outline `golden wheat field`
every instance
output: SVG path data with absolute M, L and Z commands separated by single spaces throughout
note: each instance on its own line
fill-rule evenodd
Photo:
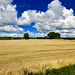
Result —
M 31 40 L 0 40 L 0 75 L 10 75 L 9 73 L 13 72 L 12 73 L 12 75 L 22 75 L 22 71 L 25 69 L 27 69 L 34 72 L 39 71 L 43 71 L 48 68 L 50 69 L 54 68 L 58 68 L 71 64 L 75 64 L 75 40 L 61 40 L 63 39 L 56 40 L 58 39 L 54 40 L 51 40 L 47 39 L 49 40 L 32 39 L 33 40 L 29 39 Z

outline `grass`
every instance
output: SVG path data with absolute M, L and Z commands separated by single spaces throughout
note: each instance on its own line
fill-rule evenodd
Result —
M 63 68 L 53 69 L 47 69 L 43 72 L 38 72 L 34 73 L 27 70 L 24 70 L 24 75 L 75 75 L 75 65 L 68 65 L 70 66 L 61 67 Z
M 24 40 L 23 39 L 21 40 L 0 40 L 0 75 L 12 75 L 10 74 L 15 75 L 23 75 L 21 74 L 25 72 L 22 70 L 27 69 L 29 71 L 33 72 L 31 73 L 37 72 L 35 73 L 42 72 L 39 74 L 43 74 L 41 73 L 43 72 L 47 69 L 50 69 L 48 70 L 55 68 L 53 69 L 57 69 L 61 67 L 68 66 L 70 64 L 75 64 L 75 42 L 72 41 L 74 40 L 66 40 L 58 39 L 60 40 L 56 39 L 52 40 L 46 39 L 45 40 L 43 39 L 39 40 L 41 39 Z
M 36 51 L 39 52 L 50 52 L 50 50 L 42 50 L 40 51 Z
M 10 55 L 8 54 L 0 54 L 0 56 L 6 55 Z
M 0 56 L 9 55 L 18 54 L 20 53 L 8 53 L 4 54 L 0 54 Z
M 66 66 L 58 69 L 54 69 L 50 70 L 48 68 L 45 72 L 45 75 L 75 75 L 75 65 L 69 65 L 71 66 Z

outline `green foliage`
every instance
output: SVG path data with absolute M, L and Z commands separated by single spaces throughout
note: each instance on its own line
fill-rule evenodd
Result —
M 75 65 L 69 65 L 71 66 L 66 66 L 59 69 L 53 69 L 49 71 L 48 69 L 48 72 L 45 74 L 48 75 L 75 75 Z
M 51 70 L 47 69 L 46 69 L 45 73 L 46 71 L 45 75 L 47 75 L 51 72 L 49 71 Z
M 18 37 L 0 37 L 0 40 L 13 40 L 22 39 L 24 38 Z
M 47 39 L 47 36 L 43 37 L 36 37 L 36 39 Z
M 29 34 L 27 33 L 24 34 L 24 39 L 29 39 Z
M 46 35 L 51 39 L 56 39 L 60 38 L 60 34 L 59 33 L 51 32 Z
M 68 40 L 75 40 L 75 37 L 66 37 L 64 38 L 61 39 Z
M 33 75 L 33 72 L 29 72 L 28 75 Z
M 28 70 L 24 71 L 24 75 L 75 75 L 75 65 L 69 65 L 71 66 L 66 66 L 59 69 L 51 69 L 53 70 L 46 69 L 45 72 L 37 72 L 39 73 L 28 72 Z

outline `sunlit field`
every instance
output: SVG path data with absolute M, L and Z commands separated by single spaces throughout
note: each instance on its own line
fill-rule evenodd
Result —
M 38 39 L 38 40 L 36 39 L 32 39 L 34 40 L 0 40 L 0 75 L 10 75 L 11 71 L 12 73 L 12 75 L 23 75 L 22 73 L 24 69 L 27 69 L 34 72 L 40 71 L 44 71 L 46 69 L 58 68 L 72 64 L 75 64 L 75 40 L 64 40 L 60 39 L 56 40 L 48 40 L 50 39 L 46 40 L 44 39 L 42 40 Z

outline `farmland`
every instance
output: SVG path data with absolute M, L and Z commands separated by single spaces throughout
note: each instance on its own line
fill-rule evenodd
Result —
M 69 40 L 57 39 L 59 40 L 55 39 L 54 40 L 44 39 L 38 39 L 40 40 L 36 39 L 25 40 L 21 39 L 23 40 L 0 40 L 0 75 L 4 74 L 5 75 L 12 71 L 12 75 L 19 75 L 19 74 L 21 75 L 22 74 L 22 70 L 25 69 L 27 69 L 34 72 L 40 71 L 44 71 L 46 69 L 59 68 L 65 66 L 67 66 L 71 64 L 75 64 L 75 40 Z

